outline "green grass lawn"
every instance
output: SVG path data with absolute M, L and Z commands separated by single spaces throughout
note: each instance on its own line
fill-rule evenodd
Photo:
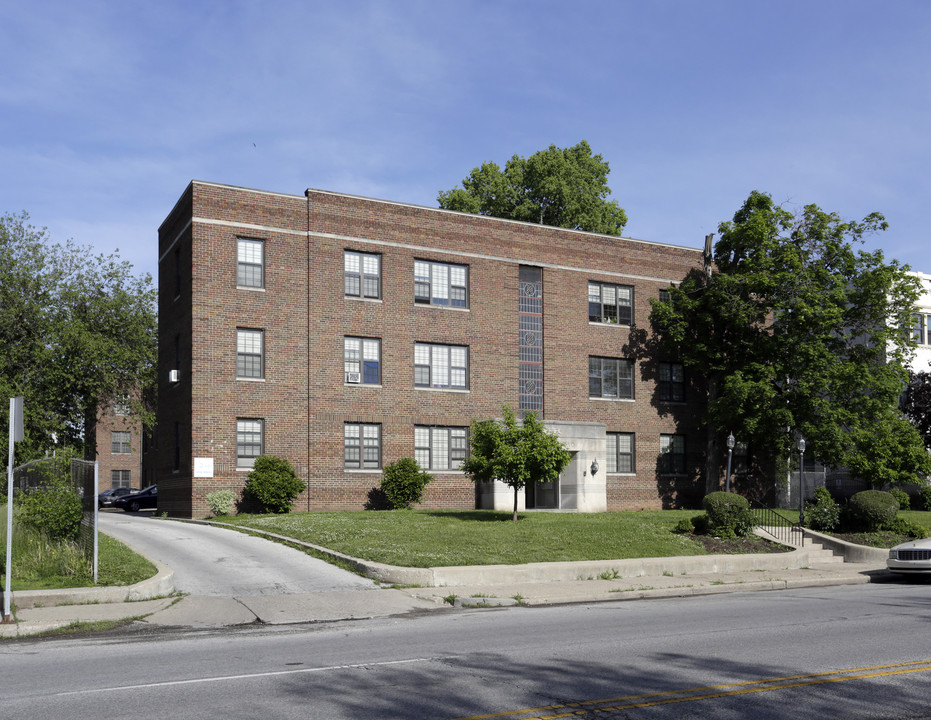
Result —
M 277 533 L 363 559 L 410 567 L 499 564 L 676 556 L 705 554 L 705 548 L 689 538 L 671 531 L 678 521 L 696 515 L 696 510 L 585 514 L 569 513 L 522 513 L 518 522 L 513 522 L 511 512 L 407 510 L 403 511 L 309 513 L 294 513 L 286 515 L 243 515 L 221 518 L 221 522 Z

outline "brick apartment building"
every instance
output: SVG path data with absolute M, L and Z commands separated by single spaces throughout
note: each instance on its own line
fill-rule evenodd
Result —
M 155 473 L 159 486 L 159 509 L 178 516 L 206 516 L 206 494 L 225 487 L 240 492 L 254 458 L 264 452 L 287 458 L 309 485 L 296 510 L 362 510 L 386 463 L 412 456 L 433 475 L 421 506 L 436 508 L 510 508 L 514 494 L 504 486 L 477 488 L 457 469 L 468 448 L 469 421 L 500 416 L 502 405 L 538 413 L 566 444 L 574 458 L 557 483 L 528 489 L 521 501 L 528 508 L 602 511 L 692 504 L 704 493 L 698 480 L 703 440 L 696 430 L 704 395 L 674 359 L 637 356 L 631 329 L 649 329 L 650 300 L 702 263 L 701 251 L 314 190 L 298 196 L 192 181 L 159 229 L 159 391 Z
M 86 428 L 85 435 L 87 452 L 86 459 L 98 461 L 98 479 L 100 491 L 121 487 L 140 489 L 149 483 L 143 468 L 142 457 L 142 445 L 143 441 L 140 423 L 133 417 L 128 403 L 118 398 L 99 407 L 95 421 Z

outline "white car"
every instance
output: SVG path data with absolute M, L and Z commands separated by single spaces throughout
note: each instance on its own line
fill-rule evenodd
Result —
M 931 573 L 931 537 L 915 540 L 898 545 L 890 549 L 887 561 L 887 566 L 890 571 L 903 574 L 924 573 Z

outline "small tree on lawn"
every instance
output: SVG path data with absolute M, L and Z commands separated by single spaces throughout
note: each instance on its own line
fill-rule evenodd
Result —
M 471 427 L 470 455 L 461 468 L 475 482 L 487 482 L 499 480 L 514 490 L 514 503 L 513 520 L 517 521 L 518 492 L 532 482 L 544 482 L 555 481 L 571 457 L 556 435 L 546 430 L 535 414 L 529 412 L 519 425 L 515 415 L 510 406 L 503 406 L 503 420 L 473 420 Z

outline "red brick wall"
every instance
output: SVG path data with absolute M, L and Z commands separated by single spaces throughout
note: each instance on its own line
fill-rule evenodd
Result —
M 637 432 L 637 475 L 608 477 L 608 509 L 660 507 L 696 485 L 695 476 L 667 483 L 655 472 L 660 433 L 687 433 L 689 452 L 699 450 L 693 423 L 699 392 L 690 404 L 658 404 L 650 361 L 637 362 L 635 402 L 588 399 L 588 356 L 632 357 L 631 328 L 589 324 L 587 310 L 588 280 L 634 285 L 636 326 L 648 328 L 649 298 L 700 262 L 700 251 L 313 191 L 303 198 L 193 182 L 160 230 L 160 388 L 158 433 L 160 508 L 173 514 L 204 516 L 206 494 L 221 487 L 240 491 L 247 473 L 236 470 L 236 418 L 260 418 L 265 420 L 265 452 L 287 457 L 310 485 L 299 499 L 295 509 L 329 510 L 362 509 L 381 472 L 343 470 L 343 426 L 345 422 L 382 423 L 382 463 L 413 455 L 413 425 L 467 426 L 472 419 L 500 415 L 501 405 L 518 403 L 518 264 L 543 265 L 545 418 L 606 423 L 608 431 Z M 464 393 L 416 389 L 413 380 L 413 355 L 415 342 L 468 345 L 470 390 Z M 467 311 L 414 304 L 414 259 L 466 264 L 469 268 L 469 307 Z M 382 254 L 382 301 L 348 300 L 343 291 L 343 251 L 348 249 Z M 344 385 L 343 340 L 345 335 L 381 338 L 382 386 Z M 264 329 L 266 366 L 264 382 L 236 380 L 236 327 Z M 265 291 L 236 288 L 236 237 L 265 240 Z M 424 507 L 473 508 L 473 485 L 459 473 L 437 473 L 425 492 Z M 194 457 L 214 458 L 214 478 L 192 479 L 191 464 Z M 182 338 L 181 383 L 168 385 L 176 334 Z M 181 471 L 172 471 L 174 422 L 182 423 Z M 173 247 L 182 249 L 182 294 L 175 298 Z

